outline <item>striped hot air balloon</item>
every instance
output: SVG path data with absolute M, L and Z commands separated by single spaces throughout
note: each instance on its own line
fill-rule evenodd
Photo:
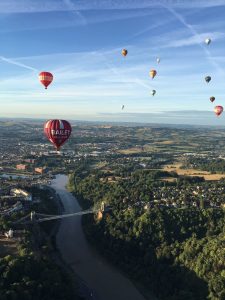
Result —
M 57 150 L 58 152 L 60 148 L 66 141 L 70 136 L 72 130 L 71 126 L 69 122 L 65 120 L 60 120 L 56 119 L 54 120 L 49 120 L 45 123 L 44 128 L 44 132 L 47 137 L 52 144 L 54 144 Z
M 53 81 L 53 76 L 50 72 L 46 72 L 44 71 L 40 73 L 39 76 L 39 80 L 45 87 L 46 90 L 50 83 Z
M 150 76 L 153 80 L 154 78 L 155 77 L 157 73 L 156 70 L 151 70 L 149 73 Z

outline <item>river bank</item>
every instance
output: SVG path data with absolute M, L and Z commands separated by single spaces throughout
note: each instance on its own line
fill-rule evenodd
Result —
M 59 250 L 65 263 L 70 266 L 73 270 L 87 285 L 92 290 L 92 294 L 86 295 L 86 299 L 107 300 L 122 300 L 126 299 L 133 300 L 143 300 L 145 299 L 135 287 L 129 279 L 128 279 L 113 266 L 98 254 L 88 243 L 84 234 L 81 222 L 81 216 L 62 219 L 59 230 L 57 234 L 56 241 L 57 247 Z M 74 196 L 66 190 L 66 185 L 68 181 L 68 177 L 64 175 L 57 175 L 56 178 L 52 182 L 52 186 L 58 194 L 63 204 L 66 213 L 81 212 L 81 208 Z

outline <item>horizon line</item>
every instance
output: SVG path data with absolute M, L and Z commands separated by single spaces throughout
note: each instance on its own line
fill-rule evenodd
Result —
M 202 124 L 195 124 L 175 123 L 159 123 L 155 122 L 149 123 L 151 122 L 147 122 L 133 121 L 135 122 L 129 121 L 112 121 L 94 120 L 96 121 L 90 120 L 82 120 L 70 119 L 69 117 L 69 121 L 73 122 L 82 123 L 87 123 L 108 124 L 110 125 L 115 124 L 120 125 L 118 124 L 130 125 L 151 126 L 157 126 L 164 127 L 169 126 L 196 127 L 206 127 L 211 128 L 209 127 L 220 128 L 224 128 L 225 126 L 225 125 L 218 125 L 214 124 L 210 125 Z M 0 122 L 5 121 L 3 120 L 8 120 L 13 121 L 11 120 L 16 119 L 18 121 L 36 121 L 45 122 L 46 120 L 45 118 L 41 118 L 23 117 L 0 117 Z

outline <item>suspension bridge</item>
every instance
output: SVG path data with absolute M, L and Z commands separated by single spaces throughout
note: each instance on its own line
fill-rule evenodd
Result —
M 33 211 L 28 214 L 25 216 L 14 222 L 13 223 L 14 225 L 19 224 L 23 225 L 27 224 L 38 223 L 49 221 L 62 219 L 70 217 L 79 216 L 88 214 L 99 213 L 99 212 L 103 213 L 108 211 L 112 209 L 108 205 L 107 207 L 103 201 L 100 209 L 94 208 L 78 212 L 76 212 L 68 214 L 53 215 L 47 214 L 38 213 Z

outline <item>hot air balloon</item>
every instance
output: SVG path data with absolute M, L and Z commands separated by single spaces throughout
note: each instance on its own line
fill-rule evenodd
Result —
M 220 115 L 223 111 L 223 107 L 221 106 L 215 106 L 214 111 L 217 116 L 221 116 Z
M 156 92 L 156 90 L 152 90 L 151 93 L 152 96 L 154 96 Z
M 52 80 L 53 82 L 53 76 L 50 72 L 46 72 L 44 71 L 40 73 L 39 76 L 39 80 L 45 87 L 46 90 L 48 86 L 48 85 L 51 84 Z
M 125 57 L 128 53 L 128 50 L 127 49 L 123 49 L 122 51 L 122 55 Z
M 215 97 L 213 95 L 211 98 L 210 96 L 210 101 L 213 102 L 215 101 Z
M 211 39 L 210 38 L 207 38 L 206 37 L 205 42 L 208 46 L 211 42 Z
M 157 73 L 156 70 L 151 70 L 149 73 L 150 76 L 153 80 L 154 78 L 155 77 Z
M 122 110 L 123 110 L 125 106 L 123 104 L 122 106 Z
M 160 58 L 158 56 L 157 61 L 158 65 L 160 62 Z
M 205 80 L 208 84 L 211 80 L 211 77 L 210 76 L 207 76 L 206 75 Z
M 57 150 L 58 152 L 60 148 L 66 141 L 70 136 L 72 130 L 71 126 L 69 122 L 65 120 L 60 120 L 54 119 L 56 120 L 49 120 L 45 123 L 44 128 L 44 132 L 50 142 L 54 144 Z

